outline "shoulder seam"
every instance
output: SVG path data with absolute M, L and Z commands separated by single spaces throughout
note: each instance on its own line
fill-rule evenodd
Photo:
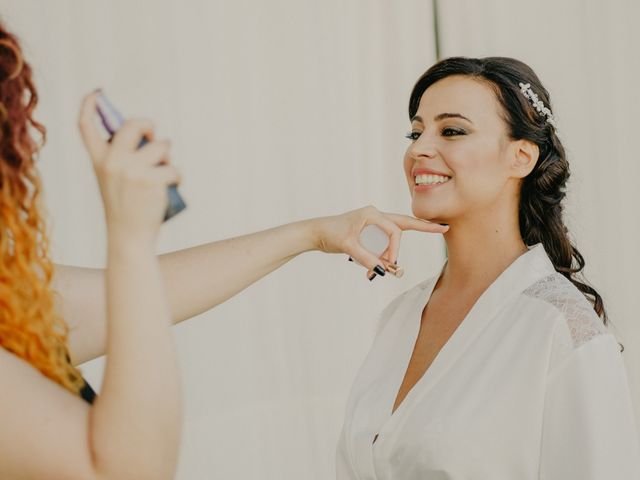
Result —
M 615 336 L 610 332 L 605 332 L 600 335 L 595 336 L 574 348 L 571 352 L 567 355 L 551 370 L 547 372 L 546 381 L 548 382 L 554 378 L 557 374 L 576 354 L 580 349 L 580 351 L 584 348 L 589 346 L 593 346 L 595 342 L 604 341 L 607 337 L 611 337 L 617 343 Z

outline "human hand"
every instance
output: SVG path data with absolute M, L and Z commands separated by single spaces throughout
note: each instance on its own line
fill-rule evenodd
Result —
M 374 207 L 371 205 L 337 215 L 313 219 L 314 235 L 316 242 L 316 249 L 326 253 L 345 253 L 362 265 L 368 268 L 367 278 L 371 277 L 374 272 L 382 276 L 384 272 L 398 267 L 396 263 L 398 256 L 402 232 L 406 230 L 414 230 L 433 233 L 443 233 L 448 231 L 449 227 L 410 216 L 379 211 Z M 387 248 L 378 256 L 366 249 L 360 242 L 360 235 L 364 227 L 372 224 L 378 226 L 389 236 L 389 242 Z
M 129 241 L 140 241 L 152 247 L 157 236 L 167 204 L 167 185 L 178 184 L 181 178 L 176 168 L 169 163 L 169 154 L 170 144 L 168 140 L 153 140 L 153 124 L 147 119 L 128 120 L 115 134 L 111 142 L 106 142 L 95 124 L 97 91 L 84 96 L 79 116 L 79 127 L 85 147 L 90 155 L 99 185 L 105 213 L 108 234 L 110 239 L 114 237 L 123 238 Z M 138 149 L 138 145 L 144 136 L 150 142 Z

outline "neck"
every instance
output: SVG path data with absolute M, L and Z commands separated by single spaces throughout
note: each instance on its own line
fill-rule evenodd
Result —
M 448 252 L 448 260 L 439 282 L 439 287 L 449 292 L 467 292 L 471 294 L 483 291 L 515 260 L 528 250 L 520 234 L 517 207 L 501 210 L 489 209 L 483 212 L 477 212 L 449 221 L 450 228 L 444 235 Z

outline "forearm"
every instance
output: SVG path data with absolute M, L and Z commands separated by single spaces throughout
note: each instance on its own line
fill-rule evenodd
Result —
M 91 410 L 91 441 L 97 470 L 106 478 L 173 478 L 178 453 L 181 417 L 180 382 L 176 357 L 170 326 L 170 313 L 166 298 L 166 294 L 157 258 L 150 247 L 140 247 L 129 242 L 110 239 L 105 277 L 107 314 L 106 365 L 101 393 Z
M 294 222 L 253 233 L 209 243 L 165 254 L 159 256 L 159 262 L 167 292 L 173 323 L 178 323 L 208 310 L 223 302 L 303 252 L 316 249 L 314 233 L 314 219 Z

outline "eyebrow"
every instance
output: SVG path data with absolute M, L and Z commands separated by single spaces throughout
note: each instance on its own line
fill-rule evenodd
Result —
M 470 119 L 459 113 L 440 113 L 434 117 L 434 122 L 436 122 L 446 118 L 461 118 L 473 124 L 473 123 Z M 417 115 L 416 115 L 411 119 L 411 123 L 414 121 L 418 121 L 422 123 L 424 123 L 422 117 Z

